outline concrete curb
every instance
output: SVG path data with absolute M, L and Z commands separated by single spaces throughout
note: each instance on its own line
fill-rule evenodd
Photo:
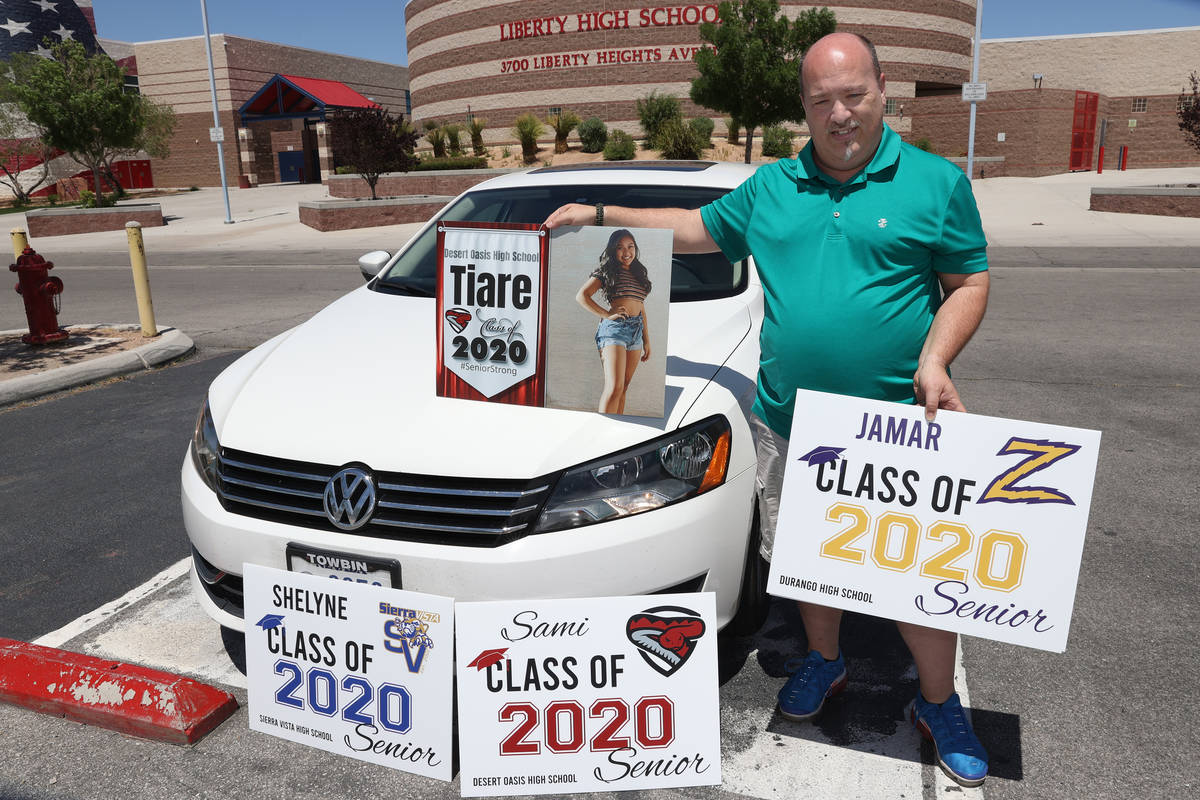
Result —
M 238 703 L 232 694 L 188 678 L 142 667 L 9 639 L 0 638 L 0 699 L 39 712 L 61 716 L 135 736 L 180 745 L 194 743 L 213 730 L 238 709 Z
M 0 381 L 0 407 L 51 393 L 91 383 L 105 378 L 138 372 L 183 356 L 194 349 L 194 342 L 183 332 L 173 328 L 160 328 L 160 335 L 151 342 L 133 349 L 30 375 Z M 138 325 L 111 325 L 106 327 L 136 329 Z M 25 333 L 19 329 L 12 331 L 4 331 L 0 334 Z M 84 328 L 97 326 L 75 325 L 66 328 Z

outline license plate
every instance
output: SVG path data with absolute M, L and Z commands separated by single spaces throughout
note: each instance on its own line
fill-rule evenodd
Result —
M 362 556 L 353 554 L 322 550 L 290 543 L 286 549 L 288 570 L 297 572 L 352 582 L 401 589 L 400 567 L 397 561 Z

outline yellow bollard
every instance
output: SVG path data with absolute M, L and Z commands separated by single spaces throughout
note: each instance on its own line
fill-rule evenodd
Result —
M 28 245 L 28 240 L 25 230 L 18 228 L 13 228 L 10 232 L 14 257 L 18 259 Z
M 140 222 L 133 221 L 126 223 L 126 227 L 132 271 L 142 335 L 146 337 L 153 337 L 159 335 L 155 323 L 142 234 Z

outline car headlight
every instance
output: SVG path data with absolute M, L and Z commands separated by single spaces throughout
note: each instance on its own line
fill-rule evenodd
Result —
M 571 468 L 562 476 L 542 513 L 535 531 L 539 533 L 583 526 L 656 509 L 700 494 L 722 484 L 725 479 L 730 453 L 730 426 L 724 417 L 716 416 L 631 449 Z
M 191 454 L 194 466 L 210 489 L 217 492 L 218 474 L 218 461 L 220 447 L 207 400 L 197 418 L 191 446 Z

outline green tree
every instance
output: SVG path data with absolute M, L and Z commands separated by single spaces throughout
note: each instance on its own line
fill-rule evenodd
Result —
M 781 14 L 777 0 L 726 0 L 718 5 L 719 21 L 700 24 L 700 37 L 713 46 L 700 49 L 694 56 L 700 75 L 691 82 L 690 98 L 699 105 L 732 115 L 746 132 L 745 161 L 750 163 L 753 132 L 756 127 L 789 121 L 800 123 L 805 117 L 799 90 L 799 62 L 802 55 L 816 40 L 836 30 L 836 18 L 828 8 L 804 10 L 793 22 Z
M 340 111 L 329 120 L 335 152 L 340 160 L 352 164 L 367 183 L 371 191 L 371 199 L 377 199 L 376 185 L 382 173 L 396 171 L 407 172 L 415 166 L 417 158 L 412 154 L 418 137 L 411 126 L 406 124 L 402 116 L 392 114 L 381 108 L 358 108 Z
M 70 39 L 50 45 L 51 57 L 43 58 L 30 54 L 18 54 L 10 60 L 9 85 L 2 91 L 15 101 L 33 125 L 40 129 L 46 145 L 66 152 L 72 159 L 92 172 L 99 199 L 102 171 L 109 153 L 115 149 L 134 148 L 144 128 L 141 96 L 123 90 L 123 70 L 110 58 L 100 52 L 89 56 L 81 44 Z
M 140 132 L 131 147 L 114 147 L 105 154 L 105 171 L 106 177 L 118 196 L 124 195 L 124 190 L 116 177 L 113 167 L 115 162 L 134 157 L 142 152 L 154 158 L 165 159 L 170 155 L 170 140 L 176 124 L 176 118 L 172 107 L 160 104 L 139 94 Z
M 1189 144 L 1200 151 L 1200 75 L 1194 71 L 1189 76 L 1191 90 L 1190 95 L 1185 87 L 1182 91 L 1178 100 L 1177 113 L 1179 120 L 1179 127 Z

